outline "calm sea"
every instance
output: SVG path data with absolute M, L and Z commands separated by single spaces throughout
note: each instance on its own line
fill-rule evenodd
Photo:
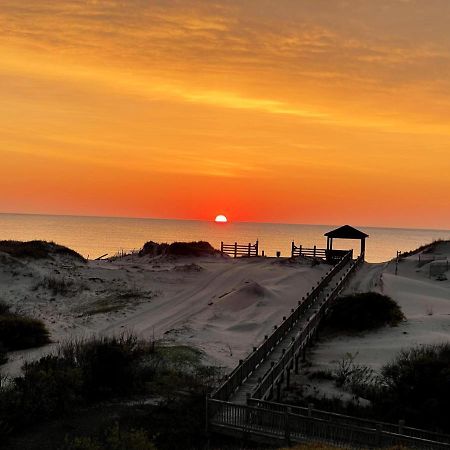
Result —
M 206 240 L 219 249 L 221 240 L 227 243 L 249 243 L 259 239 L 260 247 L 269 256 L 273 256 L 280 250 L 283 257 L 289 255 L 292 240 L 306 247 L 318 246 L 323 248 L 327 246 L 324 233 L 336 227 L 332 225 L 313 225 L 257 223 L 239 223 L 217 224 L 212 222 L 177 220 L 124 218 L 7 214 L 0 214 L 0 239 L 27 240 L 39 239 L 50 240 L 69 247 L 92 259 L 106 253 L 112 255 L 122 250 L 128 251 L 141 248 L 146 241 L 152 240 L 158 242 Z M 363 227 L 357 227 L 370 235 L 366 248 L 366 257 L 369 262 L 379 262 L 388 260 L 394 257 L 397 250 L 406 251 L 440 238 L 450 240 L 450 230 L 402 229 Z M 359 248 L 359 242 L 351 241 L 336 241 L 335 249 Z

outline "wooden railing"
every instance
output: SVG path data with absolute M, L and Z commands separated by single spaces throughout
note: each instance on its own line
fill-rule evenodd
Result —
M 291 313 L 287 318 L 283 320 L 282 324 L 274 330 L 270 336 L 265 336 L 264 342 L 258 347 L 244 360 L 240 360 L 238 365 L 219 388 L 213 393 L 212 397 L 221 400 L 228 400 L 236 390 L 248 377 L 267 357 L 284 337 L 298 321 L 308 308 L 310 308 L 320 294 L 322 290 L 329 282 L 351 259 L 352 252 L 348 252 L 344 258 L 330 270 L 306 296 L 299 300 L 296 308 L 292 309 Z
M 264 376 L 253 393 L 252 398 L 260 399 L 264 399 L 267 395 L 271 396 L 273 387 L 284 374 L 284 370 L 291 367 L 295 364 L 298 364 L 298 359 L 300 354 L 308 344 L 315 333 L 323 317 L 326 313 L 332 302 L 340 293 L 345 287 L 348 281 L 353 273 L 363 261 L 363 256 L 360 256 L 341 277 L 337 284 L 327 295 L 312 315 L 307 320 L 306 325 L 286 349 L 283 350 L 283 355 L 269 370 Z M 335 273 L 342 269 L 349 260 L 351 255 L 351 251 L 347 255 L 335 268 L 340 268 Z M 310 305 L 314 304 L 316 307 L 316 303 L 312 302 Z
M 235 258 L 239 256 L 244 257 L 253 257 L 258 256 L 259 252 L 258 248 L 260 243 L 256 240 L 255 244 L 247 243 L 249 244 L 239 244 L 236 242 L 233 244 L 227 244 L 221 241 L 221 253 L 226 254 Z
M 209 399 L 207 405 L 207 412 L 209 419 L 209 429 L 213 431 L 232 434 L 237 437 L 250 440 L 252 437 L 261 436 L 266 439 L 271 438 L 289 444 L 297 442 L 313 441 L 324 442 L 348 448 L 375 448 L 399 446 L 429 450 L 442 449 L 450 449 L 450 436 L 444 436 L 447 441 L 442 441 L 412 436 L 399 432 L 398 427 L 394 432 L 380 427 L 361 426 L 332 419 L 306 416 L 293 409 L 287 408 L 283 411 L 248 405 L 239 405 L 219 400 Z M 426 433 L 424 430 L 416 430 Z
M 316 258 L 321 258 L 325 259 L 327 255 L 327 251 L 326 249 L 318 248 L 315 246 L 312 248 L 308 248 L 301 246 L 303 245 L 296 246 L 294 241 L 292 242 L 291 251 L 291 257 L 295 257 L 304 256 Z
M 308 407 L 301 407 L 255 399 L 251 399 L 246 403 L 250 406 L 261 408 L 284 413 L 289 412 L 298 416 L 308 417 L 355 427 L 377 430 L 404 435 L 409 437 L 418 438 L 430 441 L 445 443 L 450 443 L 450 436 L 443 434 L 421 429 L 405 426 L 405 422 L 401 420 L 396 424 L 355 417 L 314 409 L 312 406 Z

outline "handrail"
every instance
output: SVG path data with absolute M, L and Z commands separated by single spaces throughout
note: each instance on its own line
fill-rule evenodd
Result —
M 336 265 L 332 267 L 315 288 L 298 302 L 298 306 L 294 310 L 265 340 L 262 344 L 258 347 L 244 360 L 240 360 L 239 364 L 217 390 L 213 393 L 212 397 L 221 400 L 228 400 L 236 390 L 261 363 L 298 320 L 303 313 L 312 305 L 319 295 L 322 288 L 327 285 L 333 276 L 337 273 L 348 263 L 353 253 L 350 250 Z
M 450 435 L 407 426 L 401 421 L 397 424 L 356 417 L 327 411 L 320 410 L 308 407 L 303 407 L 252 398 L 246 402 L 250 406 L 266 409 L 279 412 L 290 412 L 299 416 L 310 417 L 330 421 L 338 422 L 359 427 L 374 429 L 380 429 L 391 433 L 395 433 L 413 437 L 417 437 L 428 440 L 447 443 L 450 442 Z
M 439 449 L 450 449 L 450 436 L 446 436 L 447 441 L 438 441 L 421 437 L 407 435 L 399 432 L 384 430 L 379 427 L 371 428 L 314 417 L 296 414 L 293 410 L 278 411 L 247 405 L 239 405 L 232 403 L 208 398 L 208 417 L 212 419 L 209 423 L 213 426 L 234 430 L 239 433 L 269 436 L 288 442 L 303 442 L 307 439 L 337 444 L 345 444 L 358 447 L 384 447 L 398 445 L 404 445 L 409 447 L 434 450 Z
M 273 366 L 269 370 L 253 392 L 252 398 L 262 398 L 269 389 L 278 379 L 286 366 L 290 365 L 292 361 L 301 349 L 305 347 L 311 338 L 312 335 L 318 326 L 323 316 L 326 312 L 330 304 L 339 294 L 343 289 L 347 281 L 362 261 L 362 254 L 352 265 L 340 280 L 336 286 L 326 297 L 324 301 L 320 305 L 319 309 L 309 318 L 306 326 L 289 346 L 284 353 L 281 359 Z M 344 258 L 341 262 L 345 260 Z M 336 267 L 340 265 L 339 263 Z

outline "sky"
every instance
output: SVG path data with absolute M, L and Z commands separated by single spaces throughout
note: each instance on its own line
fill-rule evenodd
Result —
M 446 0 L 225 0 L 221 1 L 75 0 L 0 0 L 0 212 L 175 218 L 210 220 L 220 212 L 237 221 L 342 224 L 450 229 L 450 2 Z

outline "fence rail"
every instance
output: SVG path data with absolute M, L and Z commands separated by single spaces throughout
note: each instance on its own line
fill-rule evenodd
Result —
M 317 258 L 323 258 L 325 259 L 327 255 L 327 251 L 326 249 L 318 248 L 315 246 L 312 248 L 303 247 L 302 245 L 296 246 L 294 241 L 293 243 L 292 241 L 291 252 L 291 257 L 305 256 Z
M 361 255 L 351 266 L 340 279 L 336 286 L 325 298 L 313 315 L 309 317 L 306 325 L 296 337 L 294 341 L 284 351 L 283 355 L 278 362 L 274 364 L 258 385 L 253 393 L 252 398 L 262 399 L 266 398 L 268 392 L 271 397 L 274 385 L 283 375 L 286 368 L 291 368 L 298 363 L 299 356 L 311 339 L 316 331 L 323 317 L 329 308 L 332 302 L 340 293 L 345 287 L 352 274 L 359 266 L 363 262 L 364 255 Z M 339 272 L 350 259 L 352 253 L 348 251 L 347 256 L 334 268 L 340 268 L 335 273 Z
M 208 412 L 210 428 L 214 431 L 233 430 L 235 435 L 249 439 L 253 436 L 262 436 L 274 438 L 289 444 L 294 442 L 315 441 L 325 442 L 336 445 L 345 445 L 354 448 L 373 448 L 388 447 L 397 445 L 428 450 L 443 449 L 450 449 L 450 441 L 442 442 L 419 437 L 414 437 L 394 431 L 385 430 L 379 427 L 365 427 L 317 417 L 311 417 L 299 414 L 293 409 L 287 408 L 283 412 L 270 409 L 247 405 L 240 405 L 218 400 L 208 399 Z
M 221 241 L 221 253 L 226 254 L 235 258 L 239 256 L 244 257 L 254 257 L 259 255 L 259 243 L 257 240 L 254 245 L 250 243 L 246 244 L 239 244 L 236 242 L 233 244 L 227 244 Z
M 325 411 L 314 409 L 312 406 L 308 407 L 302 407 L 256 399 L 252 398 L 246 403 L 250 406 L 284 413 L 289 412 L 298 416 L 314 418 L 356 427 L 365 428 L 399 434 L 415 438 L 444 443 L 450 443 L 450 436 L 444 434 L 416 428 L 405 426 L 405 422 L 401 420 L 396 424 L 366 419 Z

